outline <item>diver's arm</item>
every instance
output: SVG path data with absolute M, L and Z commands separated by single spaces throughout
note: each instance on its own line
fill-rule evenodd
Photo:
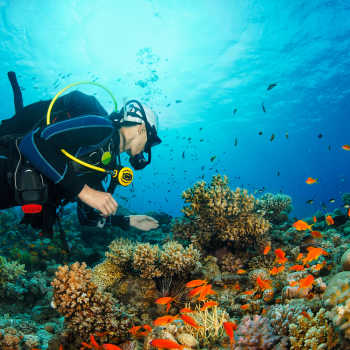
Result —
M 91 207 L 85 204 L 80 200 L 78 200 L 77 207 L 77 211 L 79 222 L 82 226 L 99 227 L 108 227 L 115 226 L 119 227 L 125 231 L 128 231 L 130 227 L 130 221 L 128 216 L 121 215 L 117 215 L 109 216 L 106 218 L 102 217 L 98 212 Z
M 88 115 L 49 125 L 45 127 L 39 128 L 28 134 L 20 143 L 19 148 L 24 157 L 41 173 L 58 185 L 72 194 L 72 198 L 78 195 L 84 190 L 85 182 L 69 169 L 65 161 L 65 157 L 61 155 L 60 149 L 73 150 L 73 156 L 77 156 L 82 154 L 87 153 L 98 145 L 103 143 L 112 133 L 113 127 L 110 121 L 104 117 Z M 70 161 L 67 157 L 66 161 Z

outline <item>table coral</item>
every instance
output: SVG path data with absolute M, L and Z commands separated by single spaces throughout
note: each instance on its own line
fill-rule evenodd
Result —
M 64 316 L 67 326 L 79 334 L 86 341 L 91 333 L 108 331 L 108 337 L 114 338 L 115 337 L 124 338 L 128 336 L 128 330 L 135 324 L 139 323 L 138 319 L 131 314 L 132 310 L 124 306 L 118 305 L 118 301 L 109 294 L 98 290 L 97 285 L 92 282 L 92 273 L 91 269 L 86 269 L 86 263 L 80 264 L 77 262 L 69 266 L 59 266 L 55 274 L 56 276 L 52 282 L 53 290 L 53 297 L 52 306 L 56 308 L 58 312 Z
M 255 205 L 260 201 L 255 199 L 253 195 L 248 196 L 248 191 L 237 188 L 234 192 L 228 187 L 229 179 L 225 176 L 217 175 L 212 178 L 210 185 L 206 186 L 206 181 L 198 182 L 190 188 L 183 192 L 181 198 L 185 199 L 185 203 L 191 203 L 190 206 L 184 206 L 181 210 L 184 214 L 186 218 L 175 220 L 172 226 L 173 237 L 186 240 L 190 240 L 194 243 L 196 248 L 202 248 L 211 244 L 214 240 L 227 241 L 231 241 L 231 244 L 241 247 L 251 245 L 262 239 L 262 237 L 271 225 L 260 215 L 254 211 Z
M 298 315 L 296 322 L 289 325 L 290 338 L 291 344 L 291 350 L 307 350 L 330 349 L 334 349 L 338 343 L 338 336 L 332 323 L 329 323 L 325 316 L 326 310 L 321 308 L 315 317 L 310 310 L 308 313 L 310 320 L 302 315 Z

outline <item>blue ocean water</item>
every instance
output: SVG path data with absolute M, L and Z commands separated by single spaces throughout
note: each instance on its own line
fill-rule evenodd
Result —
M 348 1 L 215 1 L 211 0 L 175 1 L 107 0 L 43 1 L 1 0 L 0 5 L 1 16 L 0 35 L 0 88 L 1 94 L 0 121 L 14 115 L 13 95 L 6 73 L 11 70 L 17 73 L 25 104 L 52 98 L 64 87 L 76 82 L 96 79 L 111 90 L 121 107 L 123 97 L 141 100 L 159 112 L 161 145 L 153 149 L 153 163 L 142 171 L 135 173 L 134 192 L 120 187 L 115 193 L 128 199 L 125 205 L 135 211 L 163 210 L 177 217 L 183 204 L 180 194 L 203 176 L 208 183 L 213 174 L 228 174 L 233 189 L 240 185 L 252 193 L 265 187 L 264 192 L 283 193 L 292 196 L 294 209 L 291 215 L 301 218 L 314 214 L 320 207 L 321 200 L 327 204 L 327 212 L 341 207 L 341 193 L 349 192 L 350 153 L 341 148 L 345 144 L 350 144 L 349 105 L 350 79 L 349 67 L 350 27 L 350 7 Z M 109 112 L 114 108 L 106 91 L 94 86 L 83 85 L 78 90 L 95 95 Z M 318 178 L 318 184 L 306 185 L 307 177 Z M 268 92 L 267 87 L 277 82 L 277 86 Z M 304 203 L 311 198 L 315 202 L 310 205 Z M 126 157 L 122 157 L 124 165 L 128 164 Z M 333 197 L 336 203 L 327 203 Z

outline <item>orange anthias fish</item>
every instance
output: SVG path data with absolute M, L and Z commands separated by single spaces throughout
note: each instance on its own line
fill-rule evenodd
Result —
M 316 179 L 317 181 L 317 179 L 318 178 L 314 179 L 310 177 L 306 180 L 307 185 L 308 184 L 309 184 L 317 183 Z
M 111 344 L 103 344 L 104 349 L 109 350 L 122 350 L 121 348 L 115 345 Z
M 278 273 L 284 270 L 285 268 L 285 266 L 281 266 L 277 269 L 277 273 Z
M 153 339 L 149 344 L 153 346 L 154 347 L 165 349 L 179 349 L 181 350 L 185 348 L 187 346 L 185 345 L 181 345 L 171 340 L 163 339 Z
M 239 284 L 238 284 L 232 288 L 235 288 L 233 289 L 239 290 L 240 288 Z
M 297 285 L 299 283 L 296 281 L 292 281 L 289 283 L 291 287 L 293 287 Z
M 350 218 L 350 209 L 349 207 L 348 214 L 347 214 Z
M 268 282 L 268 280 L 264 280 L 264 281 L 259 277 L 257 277 L 257 283 L 259 287 L 263 290 L 268 289 L 272 289 L 271 285 Z
M 276 262 L 280 264 L 283 264 L 289 260 L 286 258 L 285 257 L 285 251 L 284 253 L 281 249 L 277 249 L 273 252 L 275 252 L 276 258 Z
M 323 238 L 323 235 L 318 231 L 312 231 L 311 233 L 311 237 L 312 236 L 315 238 Z
M 276 274 L 278 270 L 277 267 L 274 267 L 273 269 L 269 271 L 269 276 L 270 274 L 275 275 Z
M 202 309 L 201 307 L 200 311 L 204 311 L 207 308 L 219 305 L 217 302 L 213 301 L 209 301 L 205 303 L 204 302 Z
M 106 332 L 101 333 L 99 332 L 94 333 L 100 337 L 103 337 L 108 334 L 107 330 Z
M 94 347 L 84 342 L 82 342 L 82 345 L 85 347 L 89 348 L 94 349 Z
M 189 308 L 184 308 L 179 311 L 182 313 L 193 313 L 194 311 Z
M 194 296 L 200 294 L 202 291 L 206 286 L 205 284 L 204 286 L 200 286 L 190 291 L 188 295 L 190 296 Z
M 308 288 L 314 281 L 314 277 L 313 275 L 309 275 L 305 278 L 300 280 L 299 288 L 297 292 L 298 292 L 302 289 Z
M 299 271 L 305 270 L 305 268 L 301 265 L 294 265 L 294 266 L 289 268 L 290 270 Z
M 318 248 L 308 247 L 309 252 L 305 258 L 301 260 L 304 266 L 307 262 L 310 262 L 314 260 L 317 260 L 320 255 L 322 254 L 323 250 L 322 248 Z M 310 248 L 312 249 L 309 250 L 309 248 Z
M 239 307 L 244 310 L 245 310 L 249 308 L 251 306 L 248 304 L 246 304 Z
M 303 257 L 303 253 L 300 253 L 297 258 L 296 260 L 298 261 L 299 260 Z
M 171 303 L 173 301 L 179 302 L 178 301 L 176 296 L 175 298 L 169 297 L 163 297 L 158 299 L 154 302 L 161 305 L 165 305 Z
M 269 246 L 267 246 L 264 250 L 263 254 L 265 255 L 268 254 L 269 250 L 270 252 L 271 247 Z
M 303 310 L 301 314 L 309 320 L 311 320 L 311 318 L 309 314 L 304 311 Z
M 203 301 L 205 298 L 208 293 L 209 295 L 209 293 L 211 289 L 212 285 L 207 285 L 201 292 L 199 296 L 196 300 L 201 301 Z
M 186 287 L 191 288 L 199 286 L 207 283 L 207 280 L 194 280 L 190 281 L 190 282 L 186 284 Z
M 312 231 L 312 227 L 313 225 L 314 224 L 310 225 L 304 221 L 300 220 L 299 220 L 292 225 L 296 230 L 300 231 L 310 229 L 308 230 Z
M 251 295 L 255 292 L 251 291 L 245 291 L 244 294 L 247 295 Z
M 314 215 L 313 217 L 313 220 L 316 224 L 317 220 L 317 219 Z
M 129 334 L 130 333 L 134 336 L 136 336 L 138 331 L 141 329 L 141 326 L 136 326 L 138 327 L 133 326 L 132 329 L 129 330 Z
M 235 341 L 234 338 L 234 330 L 231 324 L 231 322 L 224 322 L 223 324 L 226 335 L 229 337 L 230 341 L 230 346 L 232 350 L 232 346 Z
M 334 223 L 334 222 L 331 216 L 329 215 L 325 218 L 327 225 L 333 225 Z
M 194 319 L 187 315 L 180 315 L 180 317 L 184 322 L 184 323 L 189 325 L 197 329 L 201 329 L 204 328 L 204 327 L 197 325 L 196 321 Z
M 90 337 L 90 343 L 94 348 L 99 350 L 101 349 L 103 350 L 103 347 L 99 345 L 98 345 L 93 336 L 92 334 Z
M 161 326 L 165 326 L 167 324 L 172 322 L 176 319 L 178 319 L 178 315 L 174 316 L 170 315 L 166 315 L 158 318 L 153 322 L 154 325 Z
M 346 144 L 342 146 L 343 149 L 347 151 L 350 151 L 350 146 Z
M 238 274 L 242 274 L 246 272 L 245 270 L 241 269 L 240 268 L 237 272 Z

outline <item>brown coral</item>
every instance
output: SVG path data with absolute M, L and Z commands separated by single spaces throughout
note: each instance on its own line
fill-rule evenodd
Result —
M 229 179 L 225 176 L 218 175 L 213 177 L 208 187 L 205 182 L 198 182 L 192 187 L 182 193 L 182 198 L 185 199 L 185 203 L 191 203 L 190 206 L 184 206 L 181 211 L 185 214 L 185 218 L 176 220 L 172 227 L 173 237 L 187 240 L 190 237 L 196 248 L 210 245 L 214 238 L 223 241 L 231 241 L 231 244 L 241 247 L 253 244 L 260 240 L 270 226 L 264 218 L 253 211 L 254 207 L 260 201 L 255 199 L 253 195 L 248 196 L 248 191 L 237 188 L 234 192 L 228 187 Z
M 92 280 L 103 292 L 110 286 L 114 283 L 120 280 L 124 275 L 119 266 L 114 263 L 111 259 L 107 258 L 101 263 L 95 266 L 92 270 L 93 276 Z
M 128 330 L 139 321 L 131 314 L 127 313 L 133 311 L 123 306 L 118 306 L 117 300 L 113 299 L 109 293 L 104 293 L 98 289 L 97 285 L 91 281 L 92 277 L 91 269 L 86 269 L 86 263 L 80 264 L 77 262 L 70 266 L 66 265 L 63 268 L 61 265 L 55 273 L 56 277 L 51 283 L 53 287 L 53 297 L 52 306 L 57 308 L 58 312 L 64 316 L 68 327 L 79 334 L 82 338 L 87 340 L 89 335 L 97 331 L 102 332 L 108 331 L 108 337 L 114 337 L 125 338 L 128 334 Z
M 302 315 L 298 315 L 296 323 L 289 324 L 290 339 L 291 343 L 291 350 L 302 350 L 331 349 L 335 349 L 338 343 L 338 336 L 332 323 L 329 322 L 325 317 L 325 309 L 320 309 L 318 313 L 314 316 L 311 311 L 308 312 L 310 320 Z
M 18 331 L 14 328 L 10 327 L 8 327 L 3 330 L 0 330 L 0 348 L 4 350 L 20 350 L 20 343 L 23 339 L 24 338 L 24 334 L 22 332 Z
M 350 249 L 346 250 L 342 256 L 341 261 L 342 267 L 344 271 L 350 271 Z
M 270 219 L 277 217 L 283 210 L 287 214 L 292 211 L 292 200 L 290 196 L 284 194 L 280 194 L 274 195 L 271 193 L 267 193 L 260 197 L 260 201 L 257 206 L 257 209 L 261 210 L 265 218 Z M 287 218 L 288 221 L 288 215 Z
M 180 243 L 173 241 L 169 241 L 160 248 L 158 245 L 153 245 L 149 243 L 140 243 L 136 244 L 126 240 L 117 239 L 109 246 L 111 250 L 105 254 L 109 257 L 114 264 L 115 274 L 116 278 L 122 271 L 126 271 L 128 265 L 131 265 L 135 271 L 139 272 L 139 276 L 143 278 L 153 278 L 166 277 L 175 275 L 192 274 L 198 272 L 201 267 L 200 260 L 200 252 L 191 245 L 185 249 Z M 121 258 L 121 264 L 119 264 L 119 258 Z M 113 271 L 113 265 L 110 270 Z

